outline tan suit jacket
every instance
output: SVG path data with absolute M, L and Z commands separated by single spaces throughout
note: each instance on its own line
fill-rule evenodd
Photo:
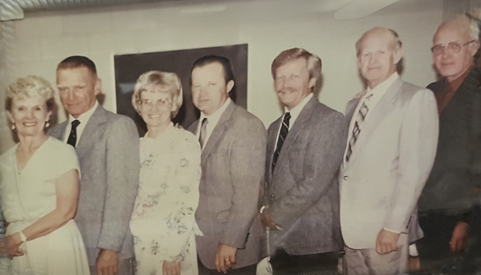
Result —
M 435 156 L 438 136 L 438 118 L 436 101 L 431 91 L 404 82 L 399 78 L 387 90 L 361 126 L 361 132 L 353 150 L 349 162 L 343 161 L 339 175 L 341 200 L 341 228 L 344 241 L 347 246 L 354 249 L 374 248 L 376 239 L 380 230 L 384 228 L 402 233 L 417 232 L 417 223 L 413 224 L 415 219 L 417 202 L 432 167 Z M 350 120 L 358 114 L 353 114 L 359 100 L 349 101 L 347 108 L 346 115 Z
M 82 175 L 80 185 L 80 192 L 77 212 L 75 219 L 83 238 L 86 248 L 90 266 L 95 266 L 97 257 L 101 249 L 107 249 L 119 252 L 120 260 L 134 257 L 132 236 L 129 225 L 138 188 L 140 163 L 139 156 L 139 139 L 137 129 L 134 123 L 130 118 L 107 111 L 99 105 L 88 122 L 76 147 Z M 63 141 L 67 122 L 64 122 L 51 129 L 48 134 Z
M 266 131 L 264 125 L 259 119 L 242 108 L 231 102 L 225 110 L 204 147 L 201 156 L 202 175 L 199 187 L 200 195 L 198 208 L 195 216 L 199 227 L 204 236 L 196 237 L 198 255 L 203 265 L 210 269 L 215 269 L 215 257 L 219 243 L 238 248 L 236 256 L 236 264 L 234 268 L 238 268 L 255 264 L 265 255 L 265 246 L 262 242 L 262 227 L 258 215 L 259 208 L 258 204 L 260 187 L 263 182 L 265 153 L 266 147 Z M 197 130 L 199 121 L 197 120 L 188 129 L 195 134 Z

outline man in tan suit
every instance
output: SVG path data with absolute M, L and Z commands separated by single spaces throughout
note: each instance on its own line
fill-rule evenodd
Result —
M 237 105 L 228 96 L 234 85 L 233 73 L 228 59 L 220 56 L 204 56 L 194 63 L 191 76 L 193 103 L 201 111 L 201 117 L 188 128 L 198 137 L 202 148 L 201 161 L 202 175 L 199 187 L 200 195 L 198 208 L 196 214 L 196 220 L 203 235 L 196 238 L 200 274 L 255 274 L 257 264 L 263 256 L 261 238 L 262 226 L 256 217 L 258 212 L 259 191 L 263 180 L 266 143 L 266 131 L 262 122 L 256 117 Z
M 101 81 L 97 74 L 96 66 L 89 58 L 82 56 L 70 56 L 59 63 L 56 74 L 60 100 L 69 116 L 67 120 L 51 129 L 49 134 L 74 146 L 77 152 L 81 169 L 80 193 L 77 212 L 75 218 L 84 241 L 92 275 L 132 275 L 134 254 L 133 247 L 133 240 L 129 226 L 139 182 L 139 141 L 137 129 L 134 123 L 130 118 L 107 111 L 98 103 L 96 97 L 101 91 Z
M 429 174 L 435 157 L 438 131 L 438 121 L 436 101 L 431 91 L 417 87 L 403 81 L 396 72 L 396 68 L 402 57 L 402 44 L 396 32 L 383 28 L 373 28 L 362 35 L 356 44 L 358 69 L 368 85 L 366 90 L 347 104 L 346 116 L 350 121 L 346 150 L 340 172 L 341 216 L 341 228 L 345 246 L 344 274 L 372 274 L 387 275 L 407 272 L 408 244 L 408 230 L 413 226 L 418 227 L 415 217 L 417 201 Z

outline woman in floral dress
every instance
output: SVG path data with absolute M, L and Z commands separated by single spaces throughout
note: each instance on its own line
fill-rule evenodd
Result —
M 174 126 L 171 120 L 177 113 L 182 103 L 182 88 L 179 78 L 174 73 L 151 71 L 141 75 L 138 79 L 132 99 L 132 103 L 134 107 L 146 123 L 148 131 L 140 141 L 140 156 L 141 164 L 139 189 L 130 225 L 133 236 L 136 261 L 136 274 L 143 275 L 198 275 L 195 239 L 195 234 L 201 234 L 196 224 L 194 215 L 197 208 L 199 196 L 198 186 L 201 172 L 200 163 L 201 150 L 197 140 L 193 134 L 181 128 Z

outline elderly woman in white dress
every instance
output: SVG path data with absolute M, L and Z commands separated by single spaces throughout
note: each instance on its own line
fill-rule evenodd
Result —
M 179 127 L 174 126 L 171 121 L 176 115 L 182 103 L 182 87 L 179 79 L 175 73 L 151 71 L 141 75 L 137 81 L 131 103 L 146 123 L 148 131 L 140 141 L 140 157 L 141 163 L 139 189 L 130 225 L 131 230 L 134 237 L 134 246 L 136 261 L 136 274 L 177 275 L 198 275 L 195 239 L 195 234 L 200 234 L 194 215 L 198 205 L 199 195 L 198 187 L 201 173 L 200 162 L 201 149 L 198 142 L 194 135 Z
M 12 128 L 16 133 L 20 142 L 0 156 L 0 193 L 4 217 L 8 224 L 6 233 L 8 254 L 12 259 L 12 274 L 59 275 L 86 275 L 90 274 L 85 250 L 81 235 L 73 218 L 76 212 L 79 190 L 79 166 L 76 153 L 73 147 L 46 135 L 45 130 L 49 125 L 49 119 L 55 106 L 54 91 L 47 81 L 38 77 L 31 76 L 20 78 L 7 88 L 5 105 Z

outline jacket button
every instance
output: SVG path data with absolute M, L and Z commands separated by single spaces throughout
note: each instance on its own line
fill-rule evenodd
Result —
M 344 176 L 343 178 L 344 180 L 348 180 L 348 176 Z
M 275 197 L 272 193 L 270 197 L 273 199 Z

